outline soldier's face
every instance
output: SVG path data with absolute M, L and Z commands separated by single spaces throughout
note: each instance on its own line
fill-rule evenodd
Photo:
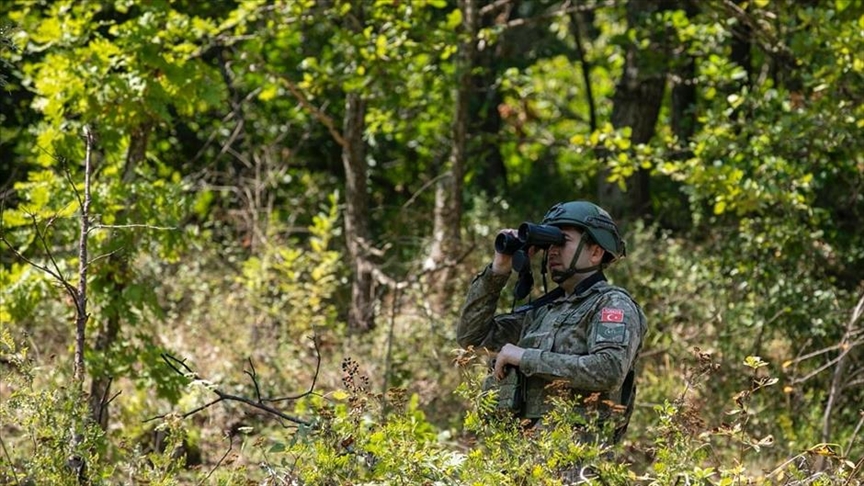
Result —
M 562 227 L 561 229 L 565 238 L 565 244 L 558 246 L 554 245 L 549 247 L 548 269 L 549 273 L 553 275 L 565 272 L 571 268 L 571 263 L 582 238 L 582 232 L 574 227 Z M 583 268 L 592 266 L 598 264 L 602 258 L 603 252 L 599 245 L 593 244 L 587 244 L 582 247 L 581 252 L 575 264 L 575 268 Z

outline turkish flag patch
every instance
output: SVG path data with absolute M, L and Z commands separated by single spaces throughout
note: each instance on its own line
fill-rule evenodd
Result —
M 601 315 L 600 322 L 624 322 L 624 313 L 623 309 L 609 308 L 603 308 L 601 311 Z

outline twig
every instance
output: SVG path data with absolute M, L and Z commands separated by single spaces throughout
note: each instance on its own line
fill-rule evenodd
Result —
M 202 480 L 198 484 L 199 486 L 204 484 L 222 463 L 233 450 L 233 436 L 227 435 L 229 442 L 229 447 L 220 459 Z
M 97 417 L 96 423 L 101 424 L 102 422 L 102 416 L 108 404 L 115 398 L 119 395 L 120 391 L 112 397 L 106 401 L 106 398 L 113 380 L 113 376 L 109 376 L 108 381 L 103 392 L 103 394 L 100 400 L 99 413 Z
M 384 373 L 381 392 L 382 400 L 382 421 L 387 412 L 387 393 L 392 364 L 392 348 L 394 339 L 394 335 L 396 315 L 398 310 L 401 290 L 397 287 L 394 291 L 393 298 L 393 303 L 391 307 L 391 313 L 388 334 Z
M 859 420 L 850 438 L 846 449 L 844 452 L 844 456 L 848 456 L 851 451 L 853 445 L 861 428 L 864 423 L 864 409 L 859 412 Z M 864 458 L 861 459 L 864 460 Z
M 68 292 L 69 289 L 66 283 L 61 276 L 55 273 L 44 265 L 35 262 L 22 254 L 7 240 L 3 234 L 0 234 L 0 242 L 4 243 L 16 257 L 29 265 L 45 273 L 64 284 Z M 74 299 L 74 294 L 72 294 L 72 295 Z
M 226 393 L 214 387 L 210 390 L 219 397 L 204 405 L 198 407 L 181 415 L 184 419 L 192 415 L 223 401 L 235 401 L 243 403 L 249 406 L 263 411 L 280 418 L 280 419 L 301 425 L 310 426 L 311 422 L 285 413 L 268 405 L 262 400 L 252 400 L 248 398 L 236 395 Z M 166 353 L 162 353 L 161 356 L 164 362 L 177 373 L 187 378 L 199 379 L 198 374 L 191 369 L 184 361 Z M 163 414 L 145 420 L 144 423 L 167 417 L 170 414 Z M 182 368 L 187 371 L 181 371 Z
M 15 481 L 16 485 L 20 486 L 21 484 L 18 478 L 17 473 L 15 470 L 14 463 L 13 463 L 3 440 L 2 439 L 2 435 L 0 435 L 0 447 L 2 447 L 6 459 L 9 463 L 10 470 Z
M 418 190 L 414 192 L 411 196 L 406 202 L 402 204 L 401 209 L 405 209 L 413 203 L 422 193 L 424 191 L 436 183 L 446 175 L 444 174 L 439 174 L 433 178 L 422 185 Z
M 852 480 L 856 477 L 861 470 L 862 466 L 864 463 L 864 456 L 855 464 L 855 466 L 844 484 L 846 486 L 852 484 Z M 859 424 L 860 427 L 860 421 Z
M 49 260 L 54 267 L 54 271 L 49 273 L 61 282 L 64 282 L 64 286 L 69 284 L 67 280 L 60 269 L 58 264 L 45 237 L 44 233 L 40 230 L 36 216 L 34 213 L 28 213 L 37 237 L 41 243 L 43 248 L 44 249 Z M 77 294 L 73 294 L 72 297 L 77 299 Z M 47 264 L 42 268 L 47 270 Z
M 320 109 L 312 105 L 310 101 L 306 97 L 291 81 L 283 77 L 276 78 L 295 96 L 303 107 L 310 111 L 312 115 L 325 125 L 333 138 L 341 147 L 345 147 L 346 143 L 341 133 L 336 127 L 334 121 L 325 113 Z
M 316 366 L 311 385 L 307 391 L 295 396 L 289 396 L 277 398 L 264 399 L 263 402 L 277 402 L 291 400 L 295 400 L 309 395 L 313 393 L 319 375 L 321 360 L 319 345 L 317 336 L 313 336 L 311 339 L 313 343 L 316 354 Z
M 245 374 L 249 375 L 253 382 L 254 387 L 257 401 L 261 403 L 261 399 L 260 388 L 257 379 L 257 374 L 254 367 L 251 357 L 250 356 L 247 360 L 251 369 L 251 372 L 247 370 L 243 370 Z
M 156 230 L 168 231 L 177 230 L 177 227 L 165 227 L 146 224 L 134 224 L 112 225 L 94 224 L 88 229 L 88 233 L 90 231 L 105 229 L 119 229 L 142 228 Z
M 825 349 L 841 349 L 844 351 L 837 356 L 803 377 L 795 379 L 791 382 L 794 384 L 802 383 L 817 375 L 827 369 L 844 359 L 850 350 L 864 343 L 864 339 L 848 343 L 850 342 L 842 342 L 837 345 Z
M 766 475 L 766 479 L 780 472 L 788 465 L 796 460 L 796 459 L 804 457 L 803 452 L 785 461 L 769 473 Z
M 831 382 L 827 404 L 826 403 L 822 421 L 822 434 L 823 440 L 827 440 L 830 433 L 831 421 L 831 414 L 835 405 L 839 400 L 844 387 L 844 375 L 847 359 L 849 352 L 860 344 L 862 340 L 851 342 L 851 338 L 856 332 L 856 325 L 864 308 L 864 295 L 862 295 L 854 309 L 846 327 L 844 335 L 841 341 L 841 347 L 842 351 L 836 359 L 831 361 L 836 363 Z
M 59 159 L 63 168 L 64 173 L 68 182 L 70 186 L 73 190 L 80 207 L 83 207 L 83 200 L 81 195 L 74 181 L 66 159 L 61 156 Z
M 108 258 L 120 252 L 125 248 L 121 247 L 93 258 L 88 262 L 87 267 L 88 269 L 93 264 L 103 259 Z

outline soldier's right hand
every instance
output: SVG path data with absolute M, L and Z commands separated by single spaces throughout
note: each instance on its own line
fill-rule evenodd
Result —
M 512 255 L 504 254 L 496 251 L 493 258 L 492 267 L 493 273 L 500 275 L 509 275 L 512 270 Z M 508 233 L 517 238 L 518 233 L 516 229 L 508 228 L 500 231 L 496 234 Z

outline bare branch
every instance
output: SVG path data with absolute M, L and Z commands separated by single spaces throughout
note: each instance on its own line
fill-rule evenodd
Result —
M 183 376 L 188 378 L 199 379 L 198 375 L 187 365 L 185 364 L 185 360 L 181 360 L 171 355 L 166 353 L 162 353 L 161 356 L 166 363 L 170 367 L 177 373 Z M 177 365 L 181 366 L 186 372 L 180 370 Z
M 0 242 L 6 245 L 9 249 L 17 258 L 31 266 L 49 275 L 53 278 L 61 282 L 64 282 L 63 278 L 44 265 L 38 263 L 28 258 L 17 250 L 5 237 L 1 232 L 0 235 Z
M 61 164 L 63 168 L 63 171 L 67 181 L 74 192 L 79 205 L 79 207 L 83 207 L 83 200 L 81 195 L 74 181 L 66 159 L 64 158 L 60 158 Z
M 864 464 L 864 457 L 861 457 L 855 465 L 852 471 L 849 475 L 846 482 L 843 484 L 846 486 L 853 484 L 852 482 L 855 478 L 861 471 Z M 858 484 L 857 482 L 854 484 Z
M 146 224 L 134 224 L 112 225 L 94 224 L 89 227 L 88 232 L 91 231 L 106 229 L 125 229 L 140 228 L 153 230 L 168 231 L 177 230 L 177 227 L 168 227 L 158 226 Z
M 226 393 L 215 387 L 210 390 L 218 397 L 207 403 L 181 415 L 184 419 L 223 401 L 236 401 L 275 416 L 282 420 L 305 426 L 311 426 L 312 422 L 285 413 L 277 409 L 266 404 L 265 401 L 260 399 L 254 400 L 241 396 Z M 188 379 L 200 379 L 197 373 L 190 368 L 184 361 L 166 353 L 162 353 L 163 360 L 172 370 Z M 163 414 L 145 420 L 144 423 L 164 418 L 171 414 Z M 254 368 L 250 375 L 255 377 Z M 311 393 L 311 390 L 300 396 Z M 257 388 L 257 378 L 255 381 Z
M 232 435 L 226 435 L 229 441 L 229 448 L 225 452 L 221 458 L 217 462 L 210 471 L 198 484 L 198 486 L 203 485 L 210 477 L 216 469 L 221 466 L 222 463 L 233 450 L 233 440 L 234 440 Z
M 850 351 L 862 343 L 863 339 L 851 343 L 851 336 L 857 332 L 856 325 L 860 318 L 862 310 L 864 307 L 864 294 L 862 294 L 847 324 L 844 335 L 841 341 L 841 352 L 835 361 L 837 363 L 834 369 L 829 392 L 828 400 L 826 404 L 822 420 L 822 428 L 823 440 L 827 440 L 831 430 L 831 414 L 835 406 L 840 399 L 844 386 L 847 357 Z
M 106 397 L 110 389 L 111 384 L 113 381 L 113 377 L 108 377 L 108 381 L 105 387 L 104 392 L 100 400 L 99 411 L 97 418 L 96 423 L 102 423 L 102 418 L 103 414 L 107 407 L 115 398 L 121 394 L 122 390 L 117 392 L 109 398 Z
M 108 258 L 122 251 L 124 249 L 121 247 L 110 252 L 103 254 L 91 259 L 87 264 L 87 266 L 88 270 L 90 266 L 98 261 L 103 259 Z
M 835 357 L 803 377 L 794 379 L 793 384 L 801 383 L 810 379 L 827 369 L 843 361 L 852 349 L 864 344 L 864 339 L 852 339 L 861 332 L 861 328 L 856 325 L 864 312 L 864 295 L 862 295 L 852 312 L 849 320 L 847 323 L 843 338 L 836 344 L 800 357 L 791 363 L 798 363 L 810 358 L 832 351 L 839 349 L 841 352 Z
M 337 128 L 332 118 L 311 103 L 297 86 L 289 80 L 281 76 L 276 78 L 297 98 L 301 105 L 305 108 L 316 118 L 325 125 L 333 138 L 341 147 L 345 147 L 346 143 L 341 133 Z
M 316 367 L 312 382 L 308 390 L 305 392 L 298 395 L 276 398 L 264 399 L 263 402 L 278 402 L 290 400 L 295 400 L 312 394 L 316 385 L 320 370 L 321 358 L 318 339 L 317 335 L 311 338 L 316 354 Z
M 8 461 L 10 470 L 17 486 L 20 486 L 21 484 L 18 478 L 17 473 L 15 470 L 14 464 L 11 459 L 10 455 L 6 447 L 5 443 L 2 439 L 2 436 L 0 436 L 0 447 L 2 447 L 3 452 L 7 461 Z
M 257 374 L 250 356 L 247 360 L 249 364 L 251 371 L 245 370 L 244 371 L 245 374 L 249 375 L 252 380 L 255 390 L 256 400 L 261 403 L 261 398 L 260 389 L 257 378 Z
M 840 348 L 842 344 L 837 344 L 826 347 L 822 349 L 814 351 L 798 357 L 785 363 L 784 367 L 786 367 L 794 365 L 812 358 Z
M 861 429 L 864 424 L 864 410 L 859 410 L 859 420 L 848 442 L 848 444 L 844 452 L 844 456 L 848 457 L 851 452 L 854 443 Z M 860 460 L 855 469 L 857 471 L 860 467 L 862 463 L 861 461 L 864 461 L 864 457 Z
M 842 349 L 843 351 L 836 357 L 830 360 L 821 366 L 804 376 L 796 379 L 792 380 L 792 384 L 797 384 L 802 383 L 816 376 L 827 369 L 835 365 L 844 359 L 850 350 L 864 343 L 864 340 L 859 340 L 851 343 L 844 342 L 826 349 Z
M 36 235 L 45 251 L 46 255 L 54 268 L 55 273 L 51 275 L 57 275 L 58 280 L 64 282 L 68 281 L 62 273 L 44 234 L 44 232 L 40 230 L 35 213 L 27 212 L 27 213 L 31 220 Z

